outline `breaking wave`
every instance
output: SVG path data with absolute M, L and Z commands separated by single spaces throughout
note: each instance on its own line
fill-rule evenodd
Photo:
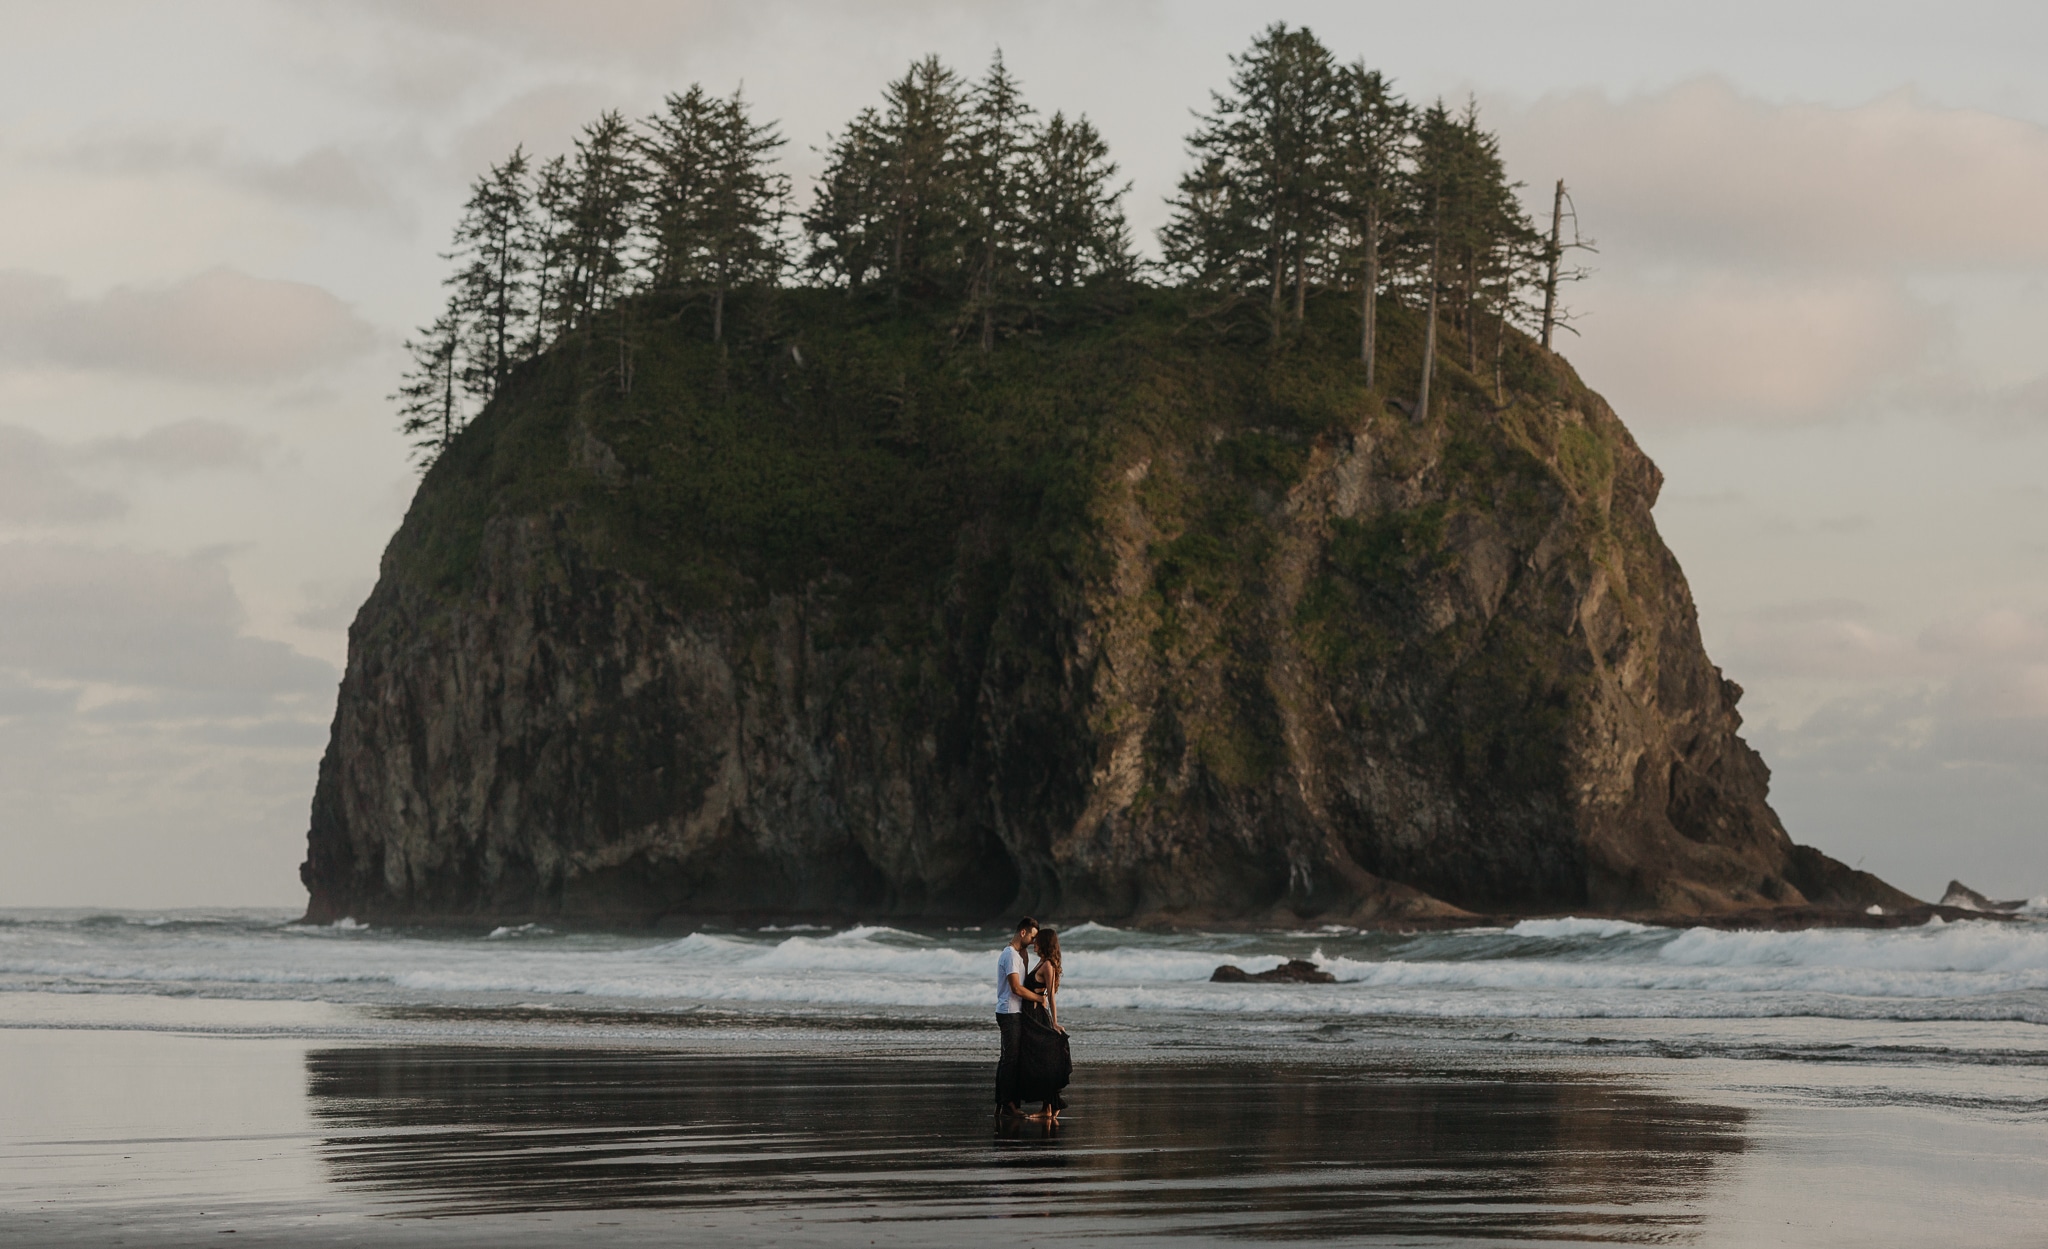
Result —
M 1151 934 L 1086 923 L 1068 930 L 1065 1007 L 1222 1013 L 1244 1016 L 1391 1015 L 1491 1018 L 1820 1016 L 1901 1020 L 1993 1019 L 2048 1023 L 2048 923 L 1938 922 L 1916 929 L 1773 932 L 1664 929 L 1603 918 L 1528 920 L 1510 927 L 1403 935 L 1330 930 L 1297 933 Z M 306 997 L 344 1001 L 462 1003 L 514 996 L 683 1006 L 719 1002 L 952 1011 L 991 1007 L 994 956 L 1004 935 L 993 929 L 924 933 L 874 924 L 844 929 L 700 931 L 676 939 L 559 932 L 529 924 L 466 937 L 346 924 L 309 929 L 279 917 L 54 916 L 13 912 L 0 927 L 0 990 Z M 1338 976 L 1334 986 L 1211 984 L 1209 975 L 1224 962 L 1258 973 L 1291 958 L 1310 958 Z

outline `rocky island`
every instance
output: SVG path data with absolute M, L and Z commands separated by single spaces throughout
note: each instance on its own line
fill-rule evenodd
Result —
M 1662 477 L 1605 401 L 1490 296 L 1483 269 L 1441 270 L 1438 246 L 1370 253 L 1361 286 L 1270 230 L 1238 268 L 1216 267 L 1183 204 L 1179 282 L 1137 280 L 1116 218 L 1081 270 L 1023 266 L 1007 296 L 961 237 L 899 221 L 896 250 L 856 263 L 841 209 L 859 189 L 846 147 L 806 220 L 815 284 L 662 279 L 607 297 L 587 285 L 530 353 L 494 361 L 487 402 L 464 429 L 444 418 L 432 463 L 355 624 L 302 867 L 311 920 L 626 924 L 868 919 L 973 922 L 1020 910 L 1066 922 L 1431 924 L 1551 912 L 1846 919 L 1920 904 L 1788 836 L 1767 801 L 1768 768 L 1740 736 L 1739 690 L 1704 654 L 1686 581 L 1651 518 Z M 1427 174 L 1432 141 L 1488 152 L 1482 133 L 1438 110 L 1411 115 L 1410 179 Z M 891 88 L 891 110 L 925 89 L 983 108 L 999 89 L 948 87 L 931 61 Z M 593 127 L 580 157 L 593 170 L 603 135 Z
M 429 472 L 351 632 L 349 662 L 315 800 L 305 875 L 313 918 L 664 920 L 706 917 L 983 919 L 1006 910 L 1120 921 L 1355 921 L 1558 910 L 1708 912 L 1791 904 L 1908 907 L 1904 895 L 1789 838 L 1767 802 L 1767 767 L 1739 735 L 1738 690 L 1704 654 L 1686 582 L 1651 519 L 1661 477 L 1613 413 L 1560 358 L 1516 337 L 1506 402 L 1453 364 L 1438 371 L 1440 407 L 1418 422 L 1315 334 L 1285 349 L 1191 318 L 1184 298 L 1154 291 L 1090 324 L 965 358 L 869 321 L 836 296 L 783 294 L 759 342 L 723 353 L 691 335 L 648 336 L 630 394 L 597 382 L 587 353 L 563 348 L 532 363 Z M 1386 382 L 1414 378 L 1420 327 L 1391 309 Z

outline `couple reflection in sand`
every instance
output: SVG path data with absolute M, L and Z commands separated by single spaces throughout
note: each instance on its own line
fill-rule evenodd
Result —
M 1071 1060 L 1067 1034 L 1057 1021 L 1056 997 L 1061 975 L 1060 946 L 1054 929 L 1040 929 L 1030 917 L 1020 918 L 1010 941 L 999 954 L 996 979 L 996 1018 L 1001 1038 L 1001 1054 L 996 1078 L 995 1101 L 999 1115 L 1022 1115 L 1024 1103 L 1039 1103 L 1043 1109 L 1025 1117 L 1056 1123 L 1065 1103 L 1060 1095 L 1071 1075 Z

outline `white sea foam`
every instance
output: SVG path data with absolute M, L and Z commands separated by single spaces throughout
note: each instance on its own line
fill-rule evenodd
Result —
M 1069 940 L 1082 937 L 1113 936 L 1124 936 L 1124 930 L 1119 929 L 1092 921 L 1088 921 L 1067 929 L 1060 930 L 1061 940 Z
M 1275 1016 L 1297 1014 L 1527 1017 L 1848 1015 L 1853 1017 L 2048 1019 L 2048 924 L 1969 921 L 1914 929 L 1744 932 L 1650 928 L 1618 921 L 1573 918 L 1524 922 L 1510 928 L 1399 935 L 1364 933 L 1154 935 L 1079 924 L 1067 963 L 1066 1006 Z M 629 1000 L 684 1007 L 697 1002 L 746 1002 L 904 1010 L 984 1008 L 988 1002 L 999 936 L 994 930 L 934 935 L 872 924 L 838 931 L 693 933 L 678 939 L 551 933 L 539 925 L 500 928 L 485 937 L 248 922 L 148 925 L 102 917 L 63 922 L 14 918 L 0 929 L 0 988 L 324 997 L 352 1001 L 463 1002 L 481 995 Z M 1293 957 L 1307 957 L 1333 971 L 1340 983 L 1314 986 L 1210 984 L 1209 976 L 1221 962 L 1260 972 Z
M 1649 926 L 1617 919 L 1566 917 L 1555 919 L 1525 920 L 1506 930 L 1518 936 L 1540 938 L 1607 937 L 1642 934 L 1659 931 Z

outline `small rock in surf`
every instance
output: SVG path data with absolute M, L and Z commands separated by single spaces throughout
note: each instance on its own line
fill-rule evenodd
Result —
M 1248 973 L 1234 965 L 1221 965 L 1212 973 L 1211 982 L 1224 983 L 1335 983 L 1336 976 L 1320 969 L 1312 962 L 1297 959 L 1288 961 L 1273 969 L 1258 973 Z
M 1957 880 L 1952 880 L 1938 905 L 1981 912 L 2017 912 L 2025 906 L 2025 900 L 2005 901 L 1994 901 Z

